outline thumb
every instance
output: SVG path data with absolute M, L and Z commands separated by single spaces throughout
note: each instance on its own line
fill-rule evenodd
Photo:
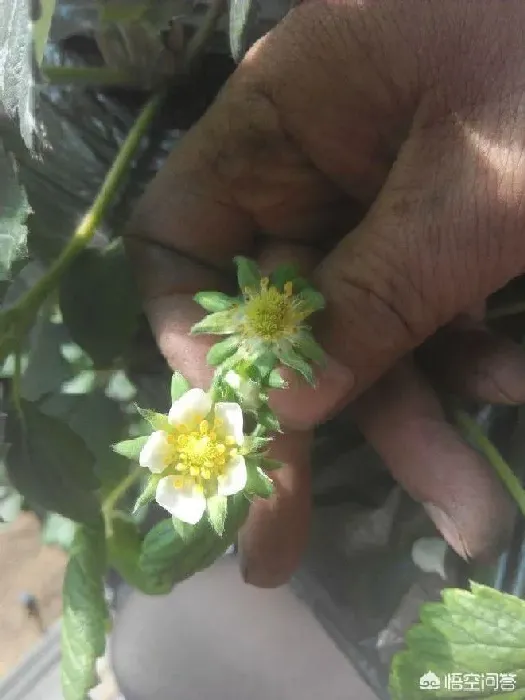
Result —
M 406 354 L 458 314 L 481 301 L 522 271 L 525 248 L 520 232 L 519 197 L 515 195 L 516 182 L 524 182 L 523 174 L 503 179 L 457 129 L 441 124 L 437 139 L 428 128 L 414 131 L 403 147 L 378 198 L 358 228 L 346 236 L 325 259 L 315 274 L 317 285 L 327 299 L 327 308 L 320 321 L 317 336 L 327 352 L 353 375 L 350 398 L 358 395 Z

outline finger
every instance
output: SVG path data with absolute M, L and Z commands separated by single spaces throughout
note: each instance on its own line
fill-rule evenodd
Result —
M 398 364 L 355 402 L 354 410 L 357 422 L 364 435 L 384 460 L 396 480 L 417 500 L 423 503 L 433 521 L 456 552 L 466 559 L 489 560 L 498 553 L 507 540 L 514 515 L 513 507 L 498 479 L 484 459 L 467 445 L 447 422 L 437 398 L 419 373 L 407 360 Z
M 514 193 L 504 187 L 498 188 L 494 173 L 484 166 L 478 152 L 468 146 L 465 132 L 445 123 L 438 129 L 414 128 L 377 200 L 357 229 L 345 237 L 316 271 L 315 280 L 329 303 L 319 322 L 319 337 L 327 352 L 354 373 L 353 395 L 358 395 L 397 361 L 462 312 L 476 305 L 520 271 L 525 257 L 525 245 L 516 232 L 521 223 Z M 453 182 L 449 172 L 456 173 Z
M 291 432 L 284 435 L 277 436 L 270 450 L 271 457 L 282 461 L 284 466 L 270 474 L 274 484 L 274 492 L 269 499 L 256 499 L 251 505 L 248 520 L 240 532 L 239 541 L 242 571 L 246 582 L 261 587 L 275 587 L 286 583 L 298 566 L 309 535 L 311 507 L 310 458 L 312 434 L 303 432 Z
M 452 327 L 444 329 L 436 334 L 416 353 L 418 364 L 432 379 L 439 388 L 463 397 L 491 403 L 517 405 L 525 402 L 525 351 L 517 343 L 492 331 L 480 323 L 462 327 Z

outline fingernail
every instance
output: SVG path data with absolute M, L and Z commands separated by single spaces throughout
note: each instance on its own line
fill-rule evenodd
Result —
M 469 559 L 470 555 L 465 542 L 459 531 L 457 526 L 453 519 L 448 514 L 435 504 L 431 503 L 422 503 L 427 513 L 451 547 L 464 559 Z

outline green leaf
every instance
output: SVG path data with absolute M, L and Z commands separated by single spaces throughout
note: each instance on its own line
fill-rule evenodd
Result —
M 274 489 L 273 482 L 270 477 L 268 477 L 256 462 L 251 460 L 247 460 L 248 476 L 245 492 L 264 498 L 269 498 L 272 494 Z
M 241 493 L 228 497 L 228 508 L 222 538 L 213 530 L 207 518 L 203 517 L 197 525 L 183 528 L 184 537 L 171 519 L 164 520 L 151 530 L 144 539 L 141 558 L 141 568 L 150 576 L 166 576 L 170 578 L 172 586 L 210 565 L 227 550 L 230 545 L 235 541 L 237 533 L 247 516 L 250 502 Z
M 137 462 L 141 451 L 150 436 L 142 436 L 132 439 L 122 441 L 113 445 L 112 448 L 115 452 L 129 460 Z
M 226 519 L 228 507 L 228 502 L 226 497 L 217 495 L 207 500 L 207 511 L 209 522 L 216 534 L 220 537 L 223 536 Z
M 237 350 L 239 343 L 239 338 L 234 335 L 213 345 L 208 352 L 206 359 L 208 364 L 215 367 L 220 365 L 234 354 Z
M 260 410 L 258 418 L 259 423 L 267 430 L 271 432 L 282 432 L 279 420 L 273 412 L 269 408 L 265 407 Z
M 283 379 L 278 369 L 273 369 L 270 373 L 267 380 L 268 386 L 275 389 L 284 389 L 288 387 L 288 383 Z
M 21 401 L 24 418 L 23 424 L 15 410 L 9 411 L 6 428 L 6 441 L 11 445 L 5 460 L 10 480 L 16 489 L 30 502 L 79 522 L 90 522 L 97 518 L 99 513 L 99 502 L 93 491 L 99 485 L 94 473 L 94 458 L 81 438 L 65 424 L 44 414 L 28 401 Z
M 65 700 L 85 700 L 88 692 L 98 682 L 95 667 L 97 658 L 103 655 L 105 647 L 105 628 L 108 613 L 104 595 L 104 578 L 106 567 L 106 545 L 102 522 L 92 526 L 81 526 L 77 529 L 72 546 L 63 586 L 62 642 L 62 689 Z
M 24 190 L 19 183 L 14 158 L 0 145 L 0 180 L 2 184 L 0 194 L 0 282 L 10 279 L 14 264 L 26 256 L 27 232 L 26 222 L 31 210 Z M 0 86 L 0 99 L 2 90 Z
M 172 430 L 172 426 L 168 419 L 166 415 L 158 413 L 149 409 L 143 409 L 137 406 L 137 410 L 142 417 L 147 420 L 154 430 L 159 431 L 169 432 Z
M 153 501 L 155 497 L 156 491 L 159 481 L 163 478 L 161 474 L 153 474 L 148 478 L 147 484 L 145 488 L 139 496 L 134 506 L 133 511 L 135 513 L 141 508 L 147 505 Z
M 304 378 L 311 386 L 315 386 L 315 378 L 314 373 L 309 363 L 302 358 L 292 349 L 284 349 L 279 352 L 279 359 L 281 363 L 292 368 Z
M 254 365 L 261 379 L 266 379 L 275 367 L 278 361 L 274 353 L 267 352 L 258 356 L 255 360 Z
M 55 513 L 51 513 L 46 518 L 42 530 L 42 540 L 44 544 L 57 546 L 67 551 L 71 548 L 75 533 L 75 523 L 69 519 Z
M 75 377 L 63 383 L 60 389 L 61 393 L 65 395 L 83 395 L 88 394 L 95 388 L 96 382 L 96 371 L 89 369 L 80 371 Z
M 194 296 L 194 300 L 204 309 L 209 312 L 216 312 L 225 311 L 232 308 L 238 300 L 220 292 L 207 291 L 203 291 L 198 293 Z
M 266 457 L 262 457 L 262 466 L 265 471 L 273 471 L 281 468 L 285 465 L 281 461 Z
M 94 470 L 101 484 L 100 493 L 101 500 L 107 497 L 121 482 L 130 473 L 130 463 L 126 458 L 108 449 L 105 454 L 100 454 L 95 464 Z
M 257 23 L 261 8 L 259 0 L 231 0 L 229 7 L 229 31 L 230 49 L 232 56 L 236 62 L 240 62 L 250 45 L 251 41 L 256 38 L 254 34 L 257 28 Z
M 420 614 L 421 623 L 410 629 L 406 637 L 407 649 L 397 654 L 392 663 L 390 678 L 390 691 L 394 700 L 423 700 L 427 698 L 458 698 L 473 697 L 466 688 L 447 689 L 446 681 L 450 674 L 458 674 L 460 684 L 467 674 L 515 674 L 504 688 L 501 682 L 501 676 L 497 678 L 498 686 L 484 689 L 477 687 L 476 698 L 509 698 L 519 700 L 525 696 L 525 602 L 517 598 L 475 583 L 471 583 L 471 592 L 459 589 L 446 589 L 443 594 L 443 602 L 423 605 Z M 435 674 L 436 689 L 432 690 L 420 688 L 420 679 L 428 673 Z
M 126 403 L 130 401 L 135 397 L 137 392 L 136 388 L 124 371 L 120 370 L 112 373 L 110 377 L 104 392 L 107 397 L 113 400 Z
M 173 403 L 177 400 L 190 389 L 190 384 L 180 372 L 176 371 L 172 374 L 171 385 L 171 399 Z
M 148 595 L 162 595 L 168 593 L 172 586 L 170 578 L 164 580 L 160 577 L 155 578 L 147 576 L 145 572 L 140 568 L 140 559 L 142 543 L 142 539 L 137 526 L 129 517 L 122 513 L 117 513 L 111 522 L 111 531 L 107 541 L 109 563 L 122 577 L 128 584 Z
M 310 333 L 303 332 L 300 337 L 297 346 L 297 350 L 305 357 L 309 360 L 321 364 L 326 360 L 325 352 L 322 347 L 318 344 Z
M 278 288 L 281 292 L 284 291 L 284 285 L 288 282 L 293 282 L 298 276 L 298 268 L 294 265 L 285 264 L 277 267 L 270 275 L 270 281 L 272 285 Z
M 229 334 L 235 331 L 235 326 L 232 315 L 230 311 L 223 311 L 214 313 L 208 315 L 194 325 L 191 329 L 191 334 L 213 334 L 224 335 Z
M 47 42 L 53 16 L 55 9 L 56 0 L 40 0 L 35 5 L 40 5 L 41 11 L 38 18 L 34 18 L 32 31 L 33 37 L 34 53 L 37 64 L 41 65 L 45 49 Z
M 326 304 L 325 300 L 322 294 L 309 286 L 298 293 L 297 297 L 301 300 L 306 308 L 312 313 L 325 309 Z
M 134 279 L 121 240 L 116 240 L 104 249 L 85 249 L 72 263 L 61 279 L 59 294 L 61 312 L 72 339 L 89 354 L 97 368 L 106 368 L 127 349 L 136 331 L 141 310 L 139 298 Z
M 261 275 L 258 267 L 254 260 L 239 256 L 234 258 L 237 268 L 237 278 L 239 287 L 243 292 L 248 289 L 253 290 L 259 290 L 261 281 Z

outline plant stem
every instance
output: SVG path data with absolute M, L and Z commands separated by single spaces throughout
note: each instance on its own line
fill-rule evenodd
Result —
M 525 313 L 525 302 L 521 301 L 523 302 L 518 302 L 497 308 L 494 309 L 487 312 L 486 317 L 489 321 L 490 320 L 496 319 L 518 314 Z
M 465 412 L 461 410 L 456 410 L 455 415 L 457 424 L 465 434 L 483 454 L 494 469 L 501 480 L 517 504 L 522 514 L 525 516 L 525 490 L 507 462 L 503 458 L 497 449 L 485 434 L 476 421 Z
M 117 485 L 108 495 L 104 500 L 102 505 L 102 509 L 105 516 L 110 516 L 119 500 L 125 493 L 145 472 L 139 467 L 134 468 L 136 469 L 131 470 L 127 476 L 120 481 Z
M 92 238 L 103 219 L 115 195 L 131 165 L 132 159 L 143 137 L 150 125 L 163 99 L 163 94 L 156 94 L 146 105 L 131 129 L 108 173 L 91 208 L 86 213 L 62 252 L 42 278 L 20 300 L 16 306 L 22 316 L 30 317 L 40 306 L 58 284 L 63 273 L 77 255 L 82 251 Z
M 42 72 L 49 83 L 56 84 L 94 85 L 99 86 L 130 86 L 138 84 L 136 73 L 126 70 L 110 68 L 106 66 L 96 67 L 56 66 L 42 66 Z

